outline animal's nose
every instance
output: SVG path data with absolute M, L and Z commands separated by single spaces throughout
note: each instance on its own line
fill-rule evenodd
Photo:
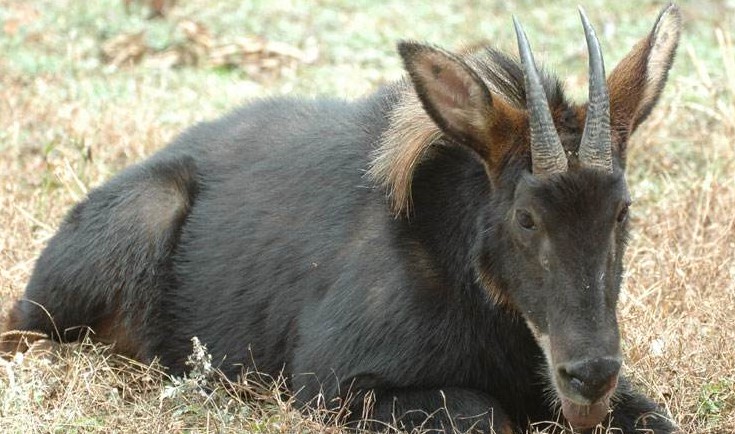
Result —
M 618 375 L 621 365 L 621 360 L 617 357 L 600 357 L 565 363 L 558 365 L 558 372 L 559 378 L 571 392 L 575 393 L 586 399 L 591 403 L 595 403 L 599 401 L 608 394 L 611 390 L 617 386 L 617 381 Z

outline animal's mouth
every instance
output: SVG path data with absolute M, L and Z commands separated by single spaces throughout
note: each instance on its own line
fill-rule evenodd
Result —
M 556 388 L 561 404 L 562 412 L 564 417 L 574 429 L 584 429 L 593 428 L 604 421 L 611 409 L 611 399 L 617 388 L 619 375 L 615 374 L 606 381 L 598 386 L 598 392 L 594 394 L 594 398 L 585 392 L 586 397 L 582 396 L 582 390 L 585 390 L 584 383 L 575 378 L 571 382 L 572 388 L 568 382 L 564 388 Z M 560 380 L 556 378 L 557 383 Z
M 618 385 L 620 365 L 620 357 L 614 351 L 612 356 L 591 357 L 556 363 L 552 348 L 550 335 L 542 332 L 530 321 L 526 320 L 528 325 L 546 358 L 549 367 L 553 367 L 548 377 L 558 398 L 561 402 L 562 413 L 567 422 L 575 429 L 582 430 L 595 427 L 604 421 L 611 409 L 611 399 Z
M 565 418 L 571 425 L 574 429 L 585 429 L 594 427 L 602 422 L 605 418 L 610 410 L 610 395 L 595 403 L 586 405 L 577 403 L 567 398 L 561 397 L 561 402 L 562 412 Z

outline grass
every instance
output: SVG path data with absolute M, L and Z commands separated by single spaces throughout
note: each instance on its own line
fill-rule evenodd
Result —
M 574 96 L 585 95 L 586 56 L 574 2 L 454 0 L 430 5 L 417 1 L 368 2 L 357 0 L 210 2 L 199 0 L 180 2 L 164 20 L 147 20 L 144 7 L 134 2 L 129 14 L 118 0 L 79 2 L 70 0 L 0 1 L 0 197 L 0 317 L 22 292 L 36 257 L 70 206 L 121 168 L 155 152 L 191 123 L 217 116 L 251 98 L 282 94 L 359 96 L 402 74 L 393 43 L 402 38 L 426 40 L 452 48 L 486 41 L 514 52 L 511 13 L 521 17 L 539 59 L 555 66 Z M 735 9 L 732 2 L 709 0 L 681 3 L 686 25 L 676 65 L 661 103 L 630 144 L 629 180 L 635 201 L 633 213 L 635 232 L 627 257 L 627 278 L 620 306 L 627 374 L 656 400 L 664 403 L 685 433 L 735 433 L 735 201 L 735 50 L 730 29 L 735 28 Z M 323 415 L 300 415 L 276 387 L 259 386 L 257 381 L 234 385 L 211 373 L 199 379 L 169 379 L 158 366 L 142 365 L 113 354 L 98 345 L 86 343 L 52 349 L 40 348 L 1 364 L 0 375 L 0 416 L 5 432 L 138 432 L 143 427 L 150 432 L 321 432 L 333 429 L 319 423 Z M 610 2 L 590 0 L 583 3 L 600 32 L 609 69 L 648 30 L 662 4 L 658 1 Z M 225 47 L 252 47 L 258 40 L 282 44 L 304 55 L 298 59 L 262 54 L 242 63 L 203 56 L 196 42 L 208 37 Z M 140 38 L 116 49 L 147 50 L 140 62 L 110 63 L 104 48 L 137 34 Z
M 0 391 L 2 417 L 4 432 L 141 432 L 143 426 L 146 432 L 244 432 L 263 433 L 320 431 L 320 424 L 294 410 L 289 402 L 282 399 L 281 390 L 276 386 L 265 387 L 258 383 L 261 379 L 254 376 L 234 385 L 212 371 L 211 364 L 206 370 L 206 356 L 192 357 L 192 367 L 196 372 L 183 379 L 169 379 L 158 364 L 144 365 L 117 355 L 102 346 L 85 343 L 60 347 L 32 348 L 30 352 L 17 355 L 14 360 L 2 362 L 4 368 L 3 387 Z

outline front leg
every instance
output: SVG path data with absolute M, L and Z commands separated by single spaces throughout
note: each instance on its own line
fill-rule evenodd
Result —
M 630 433 L 649 432 L 653 434 L 666 434 L 678 432 L 678 429 L 667 415 L 664 409 L 650 399 L 635 391 L 627 380 L 621 377 L 620 382 L 615 394 L 613 410 L 610 416 L 610 426 L 617 429 L 626 434 Z
M 368 396 L 353 403 L 352 407 L 351 425 L 373 431 L 383 431 L 389 426 L 410 432 L 416 429 L 422 432 L 443 433 L 452 433 L 457 432 L 511 434 L 519 431 L 510 420 L 495 399 L 485 393 L 470 389 L 450 387 L 439 389 L 400 389 L 374 390 Z M 373 411 L 365 411 L 366 406 Z

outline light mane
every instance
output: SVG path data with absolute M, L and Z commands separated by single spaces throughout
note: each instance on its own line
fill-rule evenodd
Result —
M 433 144 L 440 140 L 444 135 L 424 109 L 410 81 L 404 79 L 395 85 L 398 93 L 398 99 L 389 116 L 389 126 L 382 136 L 377 147 L 372 155 L 368 176 L 387 193 L 393 210 L 397 215 L 410 213 L 412 180 L 414 172 Z M 462 54 L 462 59 L 481 77 L 493 96 L 521 110 L 525 110 L 525 95 L 522 70 L 517 60 L 495 50 L 487 48 L 475 52 Z M 561 104 L 563 97 L 561 86 L 555 77 L 547 74 L 542 70 L 541 77 L 551 108 Z
M 384 188 L 391 202 L 393 210 L 397 215 L 410 212 L 412 178 L 415 170 L 428 148 L 444 134 L 425 111 L 412 85 L 404 80 L 398 86 L 400 94 L 396 105 L 390 115 L 389 127 L 382 136 L 378 147 L 373 153 L 368 175 L 380 186 Z

